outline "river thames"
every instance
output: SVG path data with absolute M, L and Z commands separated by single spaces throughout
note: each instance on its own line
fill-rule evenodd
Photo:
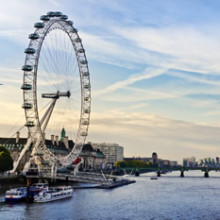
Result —
M 220 172 L 210 172 L 210 178 L 204 178 L 201 171 L 185 172 L 185 178 L 179 178 L 180 172 L 174 172 L 164 175 L 156 180 L 151 180 L 150 176 L 157 176 L 153 173 L 151 173 L 131 178 L 136 180 L 136 183 L 113 189 L 75 189 L 74 194 L 72 198 L 46 203 L 39 203 L 27 204 L 23 203 L 14 205 L 5 204 L 1 202 L 0 207 L 0 220 L 7 220 L 28 219 L 35 220 L 64 220 L 68 219 L 85 220 L 100 220 L 104 219 L 111 220 L 119 219 L 126 220 L 153 219 L 151 220 L 174 219 L 182 220 L 187 219 L 197 219 L 206 220 L 220 219 Z M 0 187 L 0 201 L 4 200 L 4 196 L 5 190 L 13 187 L 9 185 Z

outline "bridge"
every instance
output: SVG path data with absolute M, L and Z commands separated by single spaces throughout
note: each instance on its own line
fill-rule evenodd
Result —
M 47 172 L 28 172 L 24 175 L 29 179 L 40 179 L 49 181 L 53 181 L 60 180 L 68 182 L 82 182 L 86 183 L 103 184 L 107 184 L 112 182 L 118 179 L 122 179 L 118 176 L 112 175 L 107 175 L 101 172 L 100 173 L 84 172 L 77 172 L 77 174 L 72 172 L 68 173 L 56 173 L 56 175 L 52 175 L 51 173 Z
M 204 172 L 204 177 L 209 177 L 209 172 L 212 171 L 220 171 L 220 166 L 215 166 L 192 167 L 185 167 L 181 166 L 175 167 L 157 167 L 153 166 L 155 167 L 150 167 L 144 168 L 140 167 L 132 168 L 133 167 L 117 168 L 117 169 L 116 173 L 121 174 L 132 174 L 138 176 L 142 173 L 156 172 L 158 177 L 162 176 L 160 175 L 169 172 L 175 171 L 179 171 L 180 173 L 180 177 L 184 177 L 184 172 L 186 172 L 192 170 L 199 170 L 203 172 Z

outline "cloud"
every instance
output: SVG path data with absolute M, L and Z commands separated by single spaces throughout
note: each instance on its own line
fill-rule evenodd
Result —
M 0 70 L 1 74 L 5 73 L 6 71 L 8 76 L 8 72 L 10 74 L 17 74 L 17 70 L 18 71 L 16 68 L 14 68 L 0 67 Z
M 133 69 L 136 64 L 139 63 L 139 64 L 144 62 L 144 58 L 142 58 L 142 56 L 139 51 L 134 52 L 134 49 L 131 48 L 126 45 L 121 45 L 119 39 L 120 41 L 120 37 L 117 36 L 113 34 L 114 35 L 103 35 L 94 35 L 90 33 L 82 32 L 80 34 L 81 38 L 82 36 L 84 46 L 86 49 L 86 53 L 89 59 L 97 60 L 101 62 L 113 65 L 130 69 Z
M 207 117 L 214 116 L 220 116 L 220 110 L 215 110 L 217 111 L 209 111 L 204 113 L 203 116 Z
M 168 72 L 168 75 L 174 76 L 179 78 L 186 79 L 187 81 L 200 83 L 205 84 L 213 85 L 216 86 L 220 86 L 220 81 L 218 81 L 210 80 L 199 77 L 198 77 L 188 74 L 181 73 L 180 71 L 172 71 Z
M 107 141 L 111 139 L 120 144 L 125 148 L 125 156 L 135 156 L 142 151 L 142 156 L 150 156 L 155 151 L 159 154 L 161 158 L 171 158 L 167 155 L 172 155 L 173 158 L 181 161 L 183 157 L 194 155 L 200 158 L 208 156 L 206 155 L 214 156 L 218 155 L 220 150 L 219 146 L 220 136 L 219 138 L 220 127 L 208 126 L 201 125 L 178 120 L 174 120 L 160 115 L 132 112 L 134 113 L 130 113 L 114 110 L 103 113 L 92 113 L 91 124 L 89 131 L 89 140 L 93 140 L 97 142 L 106 140 Z M 107 138 L 103 140 L 103 135 Z
M 22 103 L 16 103 L 10 100 L 7 100 L 7 98 L 4 102 L 3 98 L 0 103 L 1 107 L 0 112 L 0 114 L 5 117 L 1 117 L 1 124 L 10 124 L 12 127 L 18 124 L 15 124 L 18 122 L 19 125 L 22 125 L 19 123 L 24 123 L 25 119 L 24 112 L 22 108 L 21 107 Z
M 120 95 L 119 95 L 116 90 L 116 93 L 113 93 L 113 92 L 109 94 L 108 93 L 104 94 L 100 97 L 98 97 L 102 100 L 115 102 L 124 103 L 130 103 L 135 102 L 135 105 L 131 108 L 136 108 L 137 104 L 136 102 L 148 101 L 152 100 L 156 100 L 171 99 L 180 98 L 185 95 L 183 94 L 176 94 L 178 93 L 173 94 L 164 92 L 160 91 L 162 92 L 152 90 L 135 88 L 129 87 L 124 87 L 122 88 L 125 92 L 120 91 Z M 142 106 L 146 106 L 146 103 L 143 103 L 138 105 L 139 107 Z
M 99 96 L 108 93 L 110 93 L 119 89 L 121 89 L 129 85 L 131 85 L 136 82 L 143 80 L 147 80 L 158 76 L 162 74 L 167 70 L 163 69 L 156 69 L 152 68 L 150 69 L 146 69 L 143 73 L 132 75 L 127 79 L 126 80 L 117 82 L 111 85 L 104 89 L 98 90 L 93 92 L 93 96 Z
M 176 68 L 185 69 L 198 72 L 201 70 L 201 72 L 211 72 L 219 75 L 220 69 L 220 65 L 218 61 L 220 58 L 220 53 L 219 34 L 213 31 L 208 34 L 196 29 L 195 27 L 185 26 L 179 27 L 175 26 L 173 27 L 154 28 L 146 27 L 129 28 L 125 27 L 114 27 L 113 31 L 124 38 L 129 40 L 137 46 L 137 50 L 142 49 L 163 54 L 167 56 L 166 62 L 173 65 Z

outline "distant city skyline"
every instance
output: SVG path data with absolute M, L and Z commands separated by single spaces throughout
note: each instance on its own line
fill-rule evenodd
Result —
M 125 157 L 136 156 L 150 156 L 153 152 L 157 152 L 159 157 L 181 162 L 183 158 L 193 155 L 197 158 L 214 157 L 220 155 L 220 104 L 219 100 L 220 92 L 220 23 L 220 2 L 216 0 L 207 1 L 203 0 L 168 1 L 158 0 L 153 1 L 145 0 L 132 1 L 128 0 L 113 1 L 101 0 L 66 0 L 60 1 L 56 0 L 34 1 L 22 0 L 18 1 L 14 0 L 6 1 L 0 0 L 1 5 L 0 22 L 0 70 L 2 86 L 0 88 L 0 137 L 11 137 L 25 122 L 24 113 L 21 107 L 23 101 L 21 88 L 23 73 L 21 69 L 25 58 L 24 49 L 29 45 L 28 35 L 34 31 L 33 24 L 39 20 L 40 16 L 50 11 L 60 11 L 68 16 L 78 30 L 86 51 L 91 76 L 92 98 L 91 122 L 87 141 L 96 142 L 117 143 L 124 148 Z M 27 133 L 27 129 L 21 131 L 24 137 Z

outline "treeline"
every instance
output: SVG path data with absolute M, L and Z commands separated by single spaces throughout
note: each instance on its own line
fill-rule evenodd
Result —
M 4 147 L 0 146 L 0 172 L 3 172 L 13 169 L 13 161 L 10 155 L 10 152 Z
M 155 167 L 158 165 L 155 165 L 150 162 L 145 162 L 141 160 L 131 160 L 127 161 L 117 161 L 114 165 L 115 167 L 120 168 L 144 168 Z

